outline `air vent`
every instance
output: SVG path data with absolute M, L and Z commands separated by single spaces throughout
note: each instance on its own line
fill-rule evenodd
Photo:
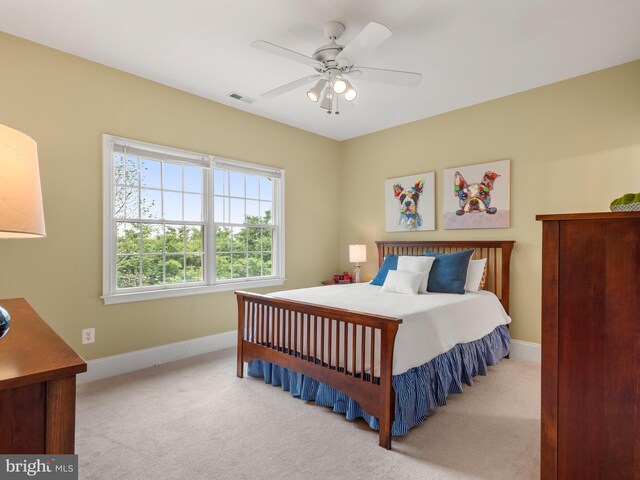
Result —
M 245 103 L 250 104 L 254 103 L 256 100 L 252 98 L 245 96 L 242 95 L 235 92 L 230 92 L 227 96 L 234 99 L 241 101 Z

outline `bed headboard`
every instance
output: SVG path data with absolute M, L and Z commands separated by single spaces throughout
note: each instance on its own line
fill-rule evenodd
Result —
M 487 277 L 484 289 L 494 293 L 501 301 L 506 312 L 509 313 L 510 269 L 510 258 L 515 241 L 376 241 L 378 253 L 378 263 L 380 267 L 386 254 L 407 255 L 422 255 L 428 250 L 443 253 L 449 253 L 466 250 L 474 249 L 473 259 L 487 258 Z

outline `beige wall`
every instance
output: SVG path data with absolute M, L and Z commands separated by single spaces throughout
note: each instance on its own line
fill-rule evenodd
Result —
M 517 241 L 512 258 L 512 286 L 511 315 L 513 319 L 512 335 L 515 339 L 540 342 L 541 224 L 535 221 L 535 214 L 550 213 L 605 211 L 611 200 L 626 192 L 640 192 L 640 61 L 627 64 L 573 79 L 343 142 L 342 205 L 340 252 L 342 269 L 349 269 L 346 244 L 367 242 L 369 260 L 362 270 L 367 279 L 374 275 L 377 267 L 374 241 L 378 239 L 512 239 Z M 443 171 L 447 168 L 491 161 L 511 158 L 511 228 L 490 230 L 443 230 Z M 384 179 L 432 170 L 436 172 L 436 231 L 415 233 L 384 233 Z M 444 195 L 452 194 L 447 186 Z
M 240 160 L 286 168 L 286 289 L 312 285 L 328 277 L 338 266 L 338 231 L 339 143 L 234 109 L 5 34 L 0 34 L 0 122 L 26 133 L 38 141 L 47 234 L 47 239 L 1 241 L 0 245 L 0 298 L 25 297 L 66 341 L 87 360 L 235 329 L 235 297 L 231 292 L 107 306 L 100 299 L 102 285 L 102 133 L 106 133 Z M 81 329 L 95 326 L 97 341 L 92 345 L 80 345 Z
M 629 191 L 640 192 L 640 61 L 427 119 L 340 143 L 270 121 L 131 75 L 0 33 L 0 122 L 33 136 L 38 141 L 48 238 L 33 240 L 5 240 L 0 243 L 0 298 L 26 297 L 63 338 L 87 360 L 231 330 L 235 327 L 235 299 L 231 292 L 107 306 L 100 301 L 102 265 L 102 178 L 101 135 L 107 133 L 286 169 L 286 288 L 311 286 L 338 270 L 348 270 L 347 244 L 367 242 L 369 259 L 362 271 L 369 279 L 376 271 L 374 239 L 516 239 L 512 266 L 512 335 L 517 339 L 538 342 L 540 331 L 540 293 L 541 225 L 533 219 L 537 213 L 605 211 L 611 199 Z M 512 229 L 448 231 L 442 229 L 442 176 L 444 168 L 511 158 Z M 436 231 L 412 234 L 384 233 L 383 185 L 386 178 L 436 170 Z M 79 343 L 82 328 L 96 327 L 97 343 L 85 346 Z

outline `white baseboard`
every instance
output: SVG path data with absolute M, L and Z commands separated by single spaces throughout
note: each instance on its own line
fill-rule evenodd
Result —
M 97 359 L 88 361 L 88 371 L 77 376 L 77 383 L 86 383 L 111 377 L 158 365 L 183 359 L 235 346 L 237 342 L 237 330 L 160 346 Z
M 541 344 L 517 340 L 511 340 L 510 359 L 529 361 L 541 364 Z
M 237 341 L 237 331 L 231 331 L 218 334 L 131 352 L 88 361 L 88 369 L 86 373 L 78 375 L 77 380 L 79 384 L 95 381 L 166 363 L 175 361 L 235 346 Z M 510 358 L 514 359 L 541 363 L 541 344 L 516 340 L 511 340 Z

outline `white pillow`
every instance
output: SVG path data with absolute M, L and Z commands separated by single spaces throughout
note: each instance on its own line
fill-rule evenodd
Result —
M 417 272 L 394 270 L 390 270 L 381 289 L 381 292 L 396 293 L 415 295 L 417 295 L 421 280 L 424 274 L 421 272 Z
M 478 260 L 471 260 L 468 267 L 466 283 L 465 284 L 465 291 L 472 292 L 478 292 L 479 290 L 480 283 L 482 280 L 485 266 L 487 259 L 483 258 Z
M 435 257 L 419 256 L 399 256 L 398 259 L 397 270 L 402 271 L 422 272 L 423 274 L 418 291 L 418 293 L 427 293 L 427 287 L 430 271 L 435 260 Z

